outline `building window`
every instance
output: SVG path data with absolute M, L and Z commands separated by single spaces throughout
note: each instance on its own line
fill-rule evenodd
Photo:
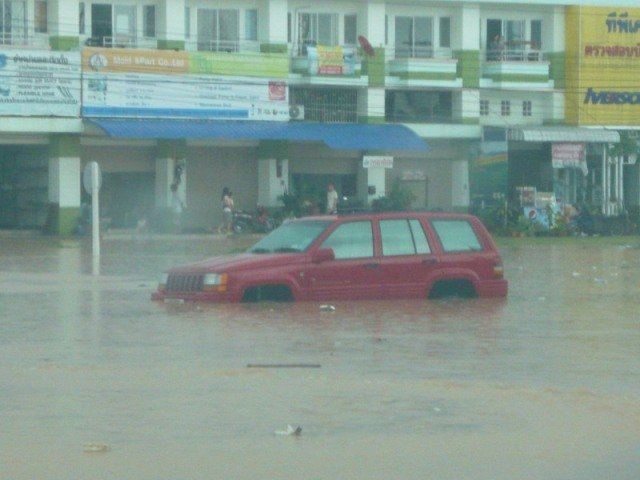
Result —
M 237 9 L 197 9 L 198 50 L 203 51 L 218 51 L 233 52 L 238 50 L 239 30 L 239 13 Z
M 306 47 L 311 46 L 321 45 L 328 46 L 334 46 L 338 44 L 338 14 L 322 13 L 300 13 L 298 17 L 298 36 L 299 52 L 306 56 Z
M 523 101 L 523 111 L 522 113 L 524 117 L 531 117 L 532 115 L 532 102 L 530 101 Z
M 186 38 L 190 38 L 191 34 L 191 18 L 190 7 L 185 7 L 185 14 L 184 12 L 185 18 L 185 26 L 184 24 L 185 36 Z
M 357 45 L 357 16 L 354 14 L 344 15 L 344 43 L 348 45 Z
M 480 107 L 479 105 L 480 111 L 480 116 L 488 116 L 489 114 L 489 109 L 490 105 L 488 100 L 480 100 Z
M 48 29 L 47 1 L 41 1 L 39 0 L 35 2 L 35 26 L 34 28 L 36 33 L 47 33 Z
M 433 19 L 430 17 L 411 17 L 397 16 L 395 19 L 395 56 L 398 58 L 429 58 L 433 56 Z
M 111 46 L 116 47 L 131 46 L 135 46 L 136 40 L 138 35 L 137 28 L 137 7 L 134 5 L 120 5 L 116 4 L 114 7 L 114 37 L 111 42 Z
M 143 35 L 144 37 L 153 38 L 156 36 L 156 9 L 155 5 L 145 5 L 143 8 L 143 12 L 144 24 Z
M 258 41 L 258 13 L 257 9 L 249 9 L 245 11 L 245 40 L 250 41 Z
M 439 21 L 439 46 L 442 48 L 450 48 L 451 44 L 451 17 L 441 17 Z
M 300 105 L 304 107 L 305 120 L 322 122 L 345 123 L 355 123 L 358 121 L 357 104 L 357 89 L 321 88 L 308 88 L 290 87 L 290 101 L 291 105 Z
M 81 34 L 85 34 L 85 3 L 80 1 L 79 6 L 79 33 Z
M 385 95 L 385 106 L 386 120 L 391 122 L 408 123 L 449 123 L 453 120 L 452 97 L 452 93 L 444 91 L 396 90 L 388 90 Z
M 532 20 L 530 23 L 531 44 L 531 48 L 533 49 L 542 50 L 542 20 Z
M 508 100 L 502 100 L 501 103 L 501 115 L 504 116 L 510 116 L 511 112 L 510 111 L 510 101 Z

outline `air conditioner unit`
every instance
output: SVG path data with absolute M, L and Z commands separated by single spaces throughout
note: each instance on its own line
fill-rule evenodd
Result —
M 291 120 L 304 120 L 305 116 L 305 111 L 304 106 L 300 105 L 291 105 L 289 111 Z

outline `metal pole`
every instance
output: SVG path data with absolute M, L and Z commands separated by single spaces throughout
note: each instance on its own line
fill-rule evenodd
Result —
M 99 215 L 99 168 L 97 163 L 93 163 L 91 168 L 92 188 L 92 244 L 93 266 L 94 264 L 93 273 L 95 275 L 99 275 L 100 242 Z
M 607 203 L 606 197 L 607 199 L 607 173 L 606 175 L 607 169 L 607 145 L 603 143 L 602 164 L 601 162 L 602 167 L 601 190 L 601 208 L 603 215 L 607 215 L 607 211 L 606 207 Z

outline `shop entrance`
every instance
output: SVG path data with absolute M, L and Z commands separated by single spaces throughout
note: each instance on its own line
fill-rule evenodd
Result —
M 326 207 L 326 200 L 327 184 L 333 183 L 340 198 L 345 197 L 352 198 L 356 196 L 356 186 L 357 182 L 355 174 L 309 174 L 297 173 L 292 175 L 291 180 L 292 193 L 299 196 L 301 200 L 310 202 L 317 207 L 319 212 L 324 212 Z
M 412 198 L 411 203 L 411 209 L 424 209 L 428 207 L 428 182 L 426 178 L 425 179 L 405 180 L 401 180 L 400 187 L 402 190 L 410 193 Z
M 101 191 L 101 215 L 108 221 L 110 226 L 114 228 L 132 228 L 136 227 L 138 220 L 148 218 L 153 210 L 155 186 L 154 174 L 150 172 L 118 172 L 116 173 L 104 173 L 103 178 L 103 185 Z M 90 197 L 83 191 L 83 202 L 91 203 Z
M 21 228 L 40 228 L 45 223 L 48 197 L 48 167 L 46 147 L 7 145 L 3 145 L 0 149 L 0 228 L 16 229 Z

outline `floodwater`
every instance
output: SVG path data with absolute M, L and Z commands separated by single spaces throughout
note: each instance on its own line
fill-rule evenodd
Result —
M 640 479 L 640 239 L 511 240 L 500 242 L 511 290 L 507 300 L 457 300 L 335 303 L 336 312 L 321 312 L 318 304 L 265 305 L 166 305 L 149 301 L 159 273 L 168 266 L 205 257 L 211 253 L 243 248 L 234 241 L 190 240 L 170 241 L 116 240 L 104 242 L 100 277 L 92 277 L 89 241 L 0 237 L 0 479 L 474 479 Z M 247 369 L 250 363 L 320 363 L 321 369 Z M 289 424 L 303 426 L 300 437 L 273 435 Z M 106 445 L 109 451 L 88 453 L 83 450 L 89 444 Z

